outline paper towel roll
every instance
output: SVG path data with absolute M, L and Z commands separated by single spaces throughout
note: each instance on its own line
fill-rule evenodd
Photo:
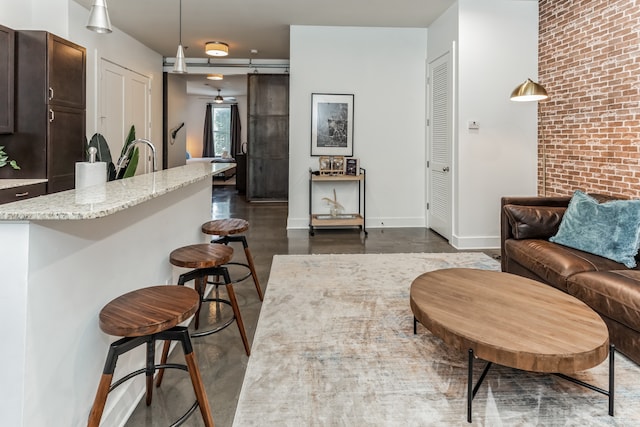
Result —
M 104 184 L 107 180 L 107 171 L 106 162 L 96 162 L 92 163 L 88 162 L 77 162 L 75 168 L 76 175 L 75 176 L 75 188 L 78 189 L 84 188 L 100 184 Z

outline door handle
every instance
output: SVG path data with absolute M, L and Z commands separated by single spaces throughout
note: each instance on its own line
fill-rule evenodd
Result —
M 443 167 L 442 171 L 445 172 L 449 172 L 450 168 L 447 166 L 448 167 Z
M 50 114 L 49 122 L 53 122 L 55 118 L 55 115 L 53 110 L 51 109 L 49 110 Z

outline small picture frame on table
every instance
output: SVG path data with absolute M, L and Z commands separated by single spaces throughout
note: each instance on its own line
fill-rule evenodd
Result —
M 355 158 L 346 158 L 345 161 L 345 175 L 356 176 L 360 175 L 360 170 L 359 159 Z
M 343 175 L 345 172 L 345 160 L 344 156 L 319 156 L 319 171 L 320 175 Z
M 311 156 L 353 156 L 353 116 L 354 94 L 322 94 L 312 93 L 311 136 Z

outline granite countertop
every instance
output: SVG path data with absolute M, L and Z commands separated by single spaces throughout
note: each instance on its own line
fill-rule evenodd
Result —
M 198 163 L 140 175 L 129 178 L 108 182 L 104 185 L 99 185 L 76 190 L 71 190 L 0 205 L 0 220 L 77 220 L 98 218 L 107 216 L 152 199 L 201 180 L 208 179 L 215 171 L 210 164 Z
M 0 190 L 11 188 L 13 188 L 35 184 L 42 183 L 46 183 L 48 179 L 0 179 Z

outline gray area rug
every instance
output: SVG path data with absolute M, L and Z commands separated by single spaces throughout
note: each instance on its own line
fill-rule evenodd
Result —
M 413 318 L 409 305 L 409 288 L 413 279 L 424 272 L 442 268 L 463 267 L 499 270 L 499 263 L 482 253 L 455 254 L 395 254 L 291 255 L 275 256 L 234 420 L 234 426 L 466 426 L 467 355 L 451 349 L 420 325 L 417 336 L 413 334 Z M 473 426 L 640 426 L 640 368 L 618 353 L 616 357 L 615 418 L 607 414 L 607 397 L 552 375 L 531 373 L 493 365 L 473 402 Z M 576 377 L 604 389 L 608 389 L 608 366 L 606 362 L 590 370 L 578 373 Z M 484 362 L 475 362 L 477 380 L 484 366 Z

